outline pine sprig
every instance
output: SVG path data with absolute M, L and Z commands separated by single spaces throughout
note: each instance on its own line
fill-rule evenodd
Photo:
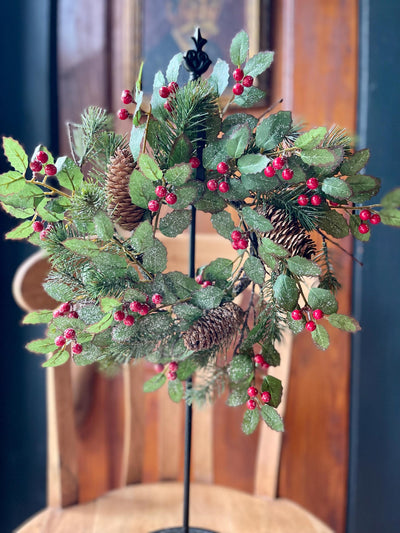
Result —
M 321 143 L 321 147 L 326 148 L 335 148 L 339 147 L 343 148 L 345 156 L 350 156 L 352 153 L 352 145 L 354 141 L 348 134 L 344 128 L 341 128 L 337 125 L 333 125 L 329 130 L 327 134 Z
M 303 228 L 307 231 L 313 231 L 318 225 L 318 221 L 321 210 L 310 204 L 301 207 L 298 202 L 299 195 L 306 193 L 308 189 L 302 184 L 292 188 L 287 187 L 275 189 L 265 196 L 265 200 L 267 204 L 274 205 L 276 208 L 285 210 L 289 219 L 298 221 Z
M 227 382 L 227 371 L 225 367 L 209 365 L 203 372 L 196 383 L 190 387 L 187 387 L 185 394 L 185 400 L 190 405 L 195 404 L 201 407 L 207 403 L 211 403 L 224 392 Z
M 332 263 L 329 256 L 329 250 L 325 239 L 323 239 L 322 244 L 321 251 L 315 256 L 314 261 L 320 266 L 322 270 L 322 274 L 320 276 L 320 282 L 319 287 L 325 289 L 329 290 L 335 293 L 342 287 L 336 276 L 334 270 Z

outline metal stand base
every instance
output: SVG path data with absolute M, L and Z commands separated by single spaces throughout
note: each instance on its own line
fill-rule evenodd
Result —
M 174 528 L 169 528 L 155 531 L 150 533 L 184 533 L 184 531 L 182 527 L 172 527 Z M 189 527 L 188 532 L 189 533 L 217 533 L 217 532 L 210 530 L 201 528 L 197 528 Z

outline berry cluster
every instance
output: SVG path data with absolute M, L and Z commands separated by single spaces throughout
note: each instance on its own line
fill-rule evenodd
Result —
M 131 91 L 127 89 L 126 89 L 122 91 L 121 96 L 121 101 L 126 105 L 130 105 L 133 101 L 133 97 Z M 117 115 L 120 120 L 125 120 L 130 116 L 132 116 L 128 111 L 127 109 L 123 108 L 122 108 L 118 110 Z
M 168 86 L 162 86 L 159 90 L 159 94 L 161 98 L 167 99 L 168 100 L 164 103 L 164 107 L 170 114 L 172 111 L 171 100 L 175 95 L 175 94 L 179 87 L 177 83 L 173 81 L 168 84 Z
M 79 318 L 79 313 L 78 315 L 77 311 L 73 310 L 72 306 L 70 302 L 65 302 L 60 305 L 57 309 L 53 311 L 53 318 L 63 317 L 64 316 L 68 316 L 68 318 Z
M 177 379 L 177 377 L 178 363 L 175 361 L 171 361 L 168 365 L 168 371 L 167 371 L 166 376 L 169 381 L 173 381 Z M 154 366 L 154 370 L 159 373 L 164 372 L 166 371 L 166 369 L 162 363 L 156 363 Z
M 243 233 L 238 230 L 233 230 L 231 234 L 232 244 L 233 249 L 238 250 L 240 249 L 243 250 L 247 249 L 249 242 L 247 238 L 243 235 Z
M 212 282 L 208 280 L 203 280 L 203 278 L 201 274 L 200 274 L 195 277 L 195 281 L 204 288 L 212 285 Z
M 152 304 L 139 302 L 140 301 L 134 301 L 129 304 L 124 304 L 124 309 L 119 310 L 115 311 L 113 316 L 114 320 L 118 322 L 123 322 L 127 326 L 132 326 L 135 322 L 135 317 L 129 313 L 129 309 L 132 313 L 136 313 L 142 316 L 146 316 L 150 312 L 151 308 L 161 304 L 163 301 L 163 297 L 160 293 L 155 293 L 152 297 Z
M 240 68 L 236 68 L 233 72 L 232 76 L 237 83 L 233 86 L 232 91 L 235 95 L 239 95 L 243 94 L 245 88 L 248 88 L 252 86 L 254 82 L 254 78 L 249 75 L 244 76 L 244 71 Z
M 77 355 L 81 353 L 83 348 L 81 344 L 76 341 L 76 331 L 72 328 L 67 328 L 62 335 L 57 336 L 54 340 L 54 342 L 57 347 L 63 347 L 70 343 L 71 345 L 71 350 L 73 354 Z M 65 316 L 68 316 L 68 318 L 78 318 L 79 316 L 77 312 L 73 310 L 70 302 L 65 302 L 60 305 L 57 309 L 53 311 L 53 317 L 57 318 Z
M 160 185 L 155 188 L 155 195 L 162 201 L 156 200 L 150 200 L 148 203 L 148 209 L 152 212 L 157 212 L 160 208 L 163 198 L 168 205 L 174 205 L 177 200 L 176 194 L 172 192 L 168 192 L 167 186 Z
M 302 310 L 296 309 L 292 311 L 291 316 L 293 320 L 300 320 L 304 317 L 306 320 L 305 328 L 311 332 L 316 329 L 316 325 L 309 315 L 310 310 L 304 309 Z M 318 308 L 312 311 L 312 316 L 315 320 L 319 320 L 323 318 L 324 314 L 322 310 Z
M 259 403 L 260 402 L 256 400 L 256 398 L 259 393 L 258 389 L 254 386 L 250 386 L 247 390 L 247 393 L 250 398 L 247 401 L 246 405 L 249 410 L 253 410 L 257 407 L 257 403 Z M 271 399 L 271 394 L 267 391 L 265 391 L 261 393 L 260 398 L 261 396 L 261 401 L 263 404 L 267 404 Z
M 267 370 L 268 369 L 270 365 L 266 362 L 262 354 L 260 353 L 256 354 L 255 353 L 253 360 L 255 364 L 259 366 L 263 369 Z
M 210 179 L 207 183 L 207 189 L 213 192 L 218 189 L 221 193 L 226 193 L 230 190 L 229 184 L 226 180 L 226 176 L 220 181 L 216 179 Z M 217 166 L 217 172 L 223 176 L 227 174 L 229 170 L 229 165 L 225 162 L 220 162 Z
M 369 225 L 367 224 L 368 220 L 370 224 L 375 225 L 380 223 L 381 219 L 380 215 L 376 213 L 372 214 L 368 209 L 362 209 L 359 214 L 360 220 L 362 221 L 358 228 L 359 233 L 364 234 L 368 233 L 370 230 Z
M 293 171 L 289 168 L 283 168 L 286 163 L 286 159 L 281 156 L 277 156 L 272 162 L 272 164 L 268 165 L 264 170 L 264 175 L 267 177 L 273 177 L 277 170 L 282 170 L 281 177 L 286 181 L 290 181 L 293 177 Z
M 32 224 L 32 229 L 36 232 L 40 233 L 40 240 L 45 240 L 48 236 L 50 232 L 54 227 L 53 224 L 49 224 L 45 227 L 44 222 L 35 220 Z
M 35 157 L 30 163 L 30 168 L 33 172 L 38 173 L 43 169 L 45 174 L 48 176 L 53 176 L 57 174 L 57 167 L 53 164 L 46 164 L 48 160 L 48 156 L 46 152 L 42 151 L 38 151 L 35 156 Z

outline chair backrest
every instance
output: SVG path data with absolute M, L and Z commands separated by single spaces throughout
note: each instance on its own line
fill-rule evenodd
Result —
M 183 479 L 183 450 L 184 404 L 174 404 L 168 397 L 165 386 L 155 393 L 145 394 L 141 384 L 155 373 L 151 364 L 142 363 L 133 365 L 126 365 L 118 375 L 110 377 L 98 373 L 94 366 L 78 367 L 72 363 L 47 370 L 48 462 L 48 504 L 52 506 L 65 506 L 94 499 L 108 490 L 132 483 Z M 246 490 L 262 496 L 276 497 L 282 435 L 272 431 L 263 423 L 252 436 L 242 435 L 240 427 L 243 409 L 224 406 L 225 396 L 214 405 L 194 410 L 191 480 L 201 482 L 216 483 Z M 24 262 L 14 277 L 13 291 L 17 303 L 27 311 L 57 306 L 44 291 L 41 285 L 49 270 L 47 259 L 39 252 Z M 218 257 L 236 257 L 229 242 L 217 236 L 199 233 L 197 237 L 197 264 L 204 264 Z M 272 369 L 271 374 L 282 379 L 285 389 L 280 411 L 283 416 L 286 403 L 291 351 L 291 336 L 287 335 L 279 348 L 282 365 Z M 181 270 L 187 263 L 188 237 L 184 235 L 168 242 L 169 266 L 171 270 Z

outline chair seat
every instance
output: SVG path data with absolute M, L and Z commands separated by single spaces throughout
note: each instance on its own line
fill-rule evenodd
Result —
M 17 533 L 149 533 L 157 529 L 180 526 L 182 522 L 182 500 L 183 488 L 181 483 L 165 483 L 132 485 L 110 492 L 93 502 L 73 506 L 63 509 L 49 508 L 41 512 L 20 527 Z M 286 499 L 266 500 L 232 489 L 219 486 L 192 484 L 190 496 L 190 526 L 211 529 L 219 533 L 249 533 L 254 530 L 260 533 L 334 533 L 326 525 L 296 504 Z

